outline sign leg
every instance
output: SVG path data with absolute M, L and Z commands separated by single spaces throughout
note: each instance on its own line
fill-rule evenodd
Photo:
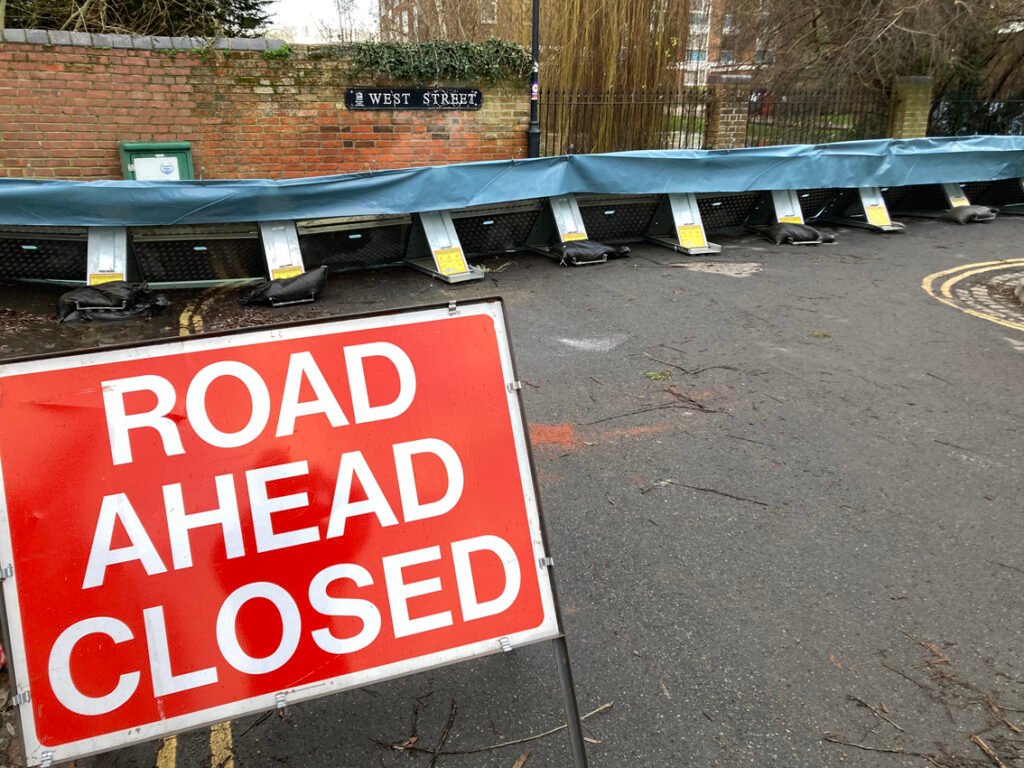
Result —
M 563 694 L 568 735 L 574 768 L 587 768 L 588 764 L 585 748 L 585 743 L 570 662 L 566 638 L 562 635 L 552 640 L 558 672 Z

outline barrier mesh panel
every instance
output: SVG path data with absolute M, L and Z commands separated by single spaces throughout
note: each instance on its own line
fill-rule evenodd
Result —
M 993 185 L 993 182 L 969 182 L 961 185 L 965 194 L 972 203 L 977 203 Z
M 820 214 L 827 204 L 835 197 L 839 194 L 840 190 L 833 188 L 825 188 L 821 189 L 810 189 L 798 190 L 797 195 L 801 208 L 805 220 L 810 219 Z
M 697 196 L 698 206 L 706 231 L 713 231 L 741 227 L 754 209 L 761 197 L 761 193 L 753 192 L 714 196 Z
M 541 211 L 541 207 L 535 209 L 506 213 L 461 217 L 453 217 L 453 224 L 464 251 L 467 255 L 480 255 L 500 253 L 523 249 Z
M 990 205 L 1015 205 L 1024 204 L 1024 184 L 1018 179 L 1005 179 L 991 183 L 985 190 L 978 202 Z M 975 202 L 974 197 L 970 197 L 971 201 Z
M 403 259 L 410 228 L 409 223 L 378 226 L 368 225 L 364 227 L 309 230 L 299 228 L 299 242 L 306 270 L 325 265 L 332 271 L 345 271 L 396 264 Z
M 0 230 L 0 279 L 22 279 L 76 281 L 85 282 L 87 278 L 87 243 L 85 234 L 51 235 L 38 235 L 25 230 Z
M 939 184 L 915 185 L 900 187 L 883 188 L 882 193 L 888 208 L 892 211 L 906 211 L 945 210 L 950 207 Z
M 148 282 L 186 282 L 266 277 L 266 266 L 260 241 L 257 237 L 234 238 L 205 238 L 165 240 L 133 238 L 133 247 L 143 279 Z
M 657 197 L 638 201 L 624 201 L 620 200 L 601 202 L 580 201 L 580 212 L 590 240 L 604 242 L 641 240 L 648 232 L 659 203 Z

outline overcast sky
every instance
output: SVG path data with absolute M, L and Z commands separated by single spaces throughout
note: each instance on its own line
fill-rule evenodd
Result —
M 278 0 L 270 5 L 272 28 L 284 28 L 290 31 L 295 42 L 323 42 L 324 38 L 320 31 L 324 29 L 335 30 L 339 28 L 338 14 L 334 0 Z M 369 27 L 373 18 L 377 0 L 355 0 L 354 18 L 359 25 Z

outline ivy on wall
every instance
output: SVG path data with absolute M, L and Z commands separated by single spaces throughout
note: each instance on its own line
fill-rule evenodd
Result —
M 380 42 L 360 42 L 344 46 L 320 46 L 310 51 L 310 56 L 315 58 L 343 56 L 350 61 L 350 76 L 354 78 L 363 75 L 381 79 L 401 80 L 417 84 L 428 84 L 439 81 L 464 81 L 485 80 L 490 82 L 525 79 L 531 71 L 532 61 L 530 54 L 517 44 L 491 38 L 483 43 L 455 41 L 435 41 L 420 43 Z

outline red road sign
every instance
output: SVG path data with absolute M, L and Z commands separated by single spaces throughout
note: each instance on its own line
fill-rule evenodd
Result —
M 31 696 L 21 708 L 29 764 L 80 756 L 257 711 L 556 636 L 558 629 L 501 302 L 492 299 L 459 306 L 206 337 L 7 364 L 0 369 L 0 459 L 4 492 L 0 537 L 0 565 L 14 567 L 3 583 L 17 691 Z

